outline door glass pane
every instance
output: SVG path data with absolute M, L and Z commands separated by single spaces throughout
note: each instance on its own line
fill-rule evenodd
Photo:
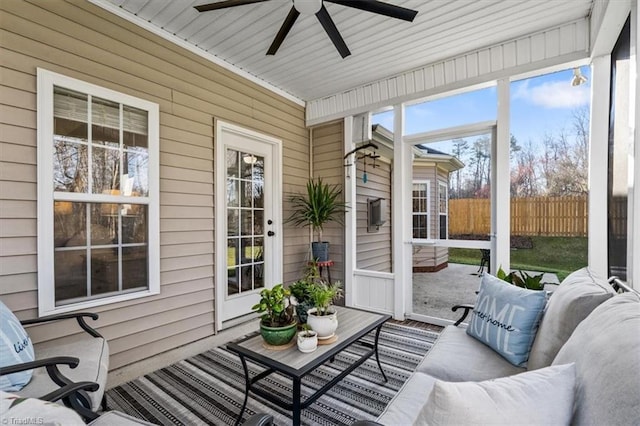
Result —
M 227 232 L 229 236 L 242 236 L 242 238 L 228 238 L 227 264 L 228 266 L 227 295 L 233 295 L 263 287 L 263 241 L 262 236 L 264 225 L 263 195 L 264 181 L 264 157 L 245 152 L 227 149 L 226 155 L 227 197 Z

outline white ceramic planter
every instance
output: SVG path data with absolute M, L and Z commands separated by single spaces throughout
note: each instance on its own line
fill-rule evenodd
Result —
M 317 332 L 311 330 L 308 332 L 304 331 L 298 332 L 297 339 L 297 345 L 299 350 L 304 353 L 309 353 L 315 351 L 318 343 L 318 339 Z
M 338 326 L 337 312 L 333 312 L 327 315 L 320 316 L 316 315 L 317 309 L 313 308 L 307 311 L 308 314 L 307 323 L 311 328 L 312 330 L 316 331 L 320 340 L 327 339 L 333 337 Z

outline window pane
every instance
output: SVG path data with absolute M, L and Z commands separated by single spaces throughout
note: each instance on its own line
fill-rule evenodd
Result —
M 136 147 L 144 148 L 148 148 L 148 113 L 146 111 L 125 105 L 123 107 L 123 143 L 125 149 Z
M 235 207 L 239 206 L 238 180 L 232 179 L 227 179 L 227 205 L 230 207 Z
M 95 97 L 92 100 L 92 142 L 95 144 L 102 144 L 112 146 L 119 147 L 120 143 L 120 104 L 103 99 Z
M 442 239 L 447 239 L 447 216 L 445 215 L 440 215 L 439 232 L 439 238 Z
M 136 288 L 146 288 L 148 285 L 148 261 L 147 246 L 140 247 L 122 247 L 122 288 L 125 290 Z
M 148 196 L 149 189 L 148 176 L 148 153 L 146 149 L 142 148 L 138 148 L 124 152 L 122 193 L 126 196 Z
M 122 215 L 122 244 L 145 243 L 148 241 L 148 230 L 147 226 L 148 210 L 148 206 L 144 205 L 128 204 L 124 204 L 121 209 Z
M 73 192 L 88 193 L 88 146 L 76 143 L 67 141 L 56 136 L 53 153 L 53 169 L 54 191 L 61 192 Z
M 54 247 L 74 247 L 86 245 L 86 204 L 67 201 L 56 201 L 54 204 Z
M 107 149 L 95 146 L 92 149 L 93 193 L 99 194 L 103 193 L 110 194 L 112 190 L 118 190 L 120 187 L 120 154 L 118 149 Z
M 91 246 L 108 245 L 114 245 L 118 244 L 118 232 L 119 210 L 121 206 L 117 204 L 105 203 L 91 203 Z
M 235 178 L 239 177 L 239 173 L 238 166 L 239 168 L 238 158 L 239 152 L 234 150 L 228 149 L 226 155 L 227 177 L 235 177 Z
M 110 248 L 106 249 L 91 249 L 91 291 L 92 295 L 100 294 L 118 291 L 119 273 L 118 256 L 118 252 L 117 248 Z
M 227 227 L 229 236 L 240 236 L 239 229 L 239 209 L 227 209 Z
M 58 302 L 75 298 L 86 297 L 87 275 L 86 250 L 74 250 L 70 251 L 56 251 L 54 255 L 55 273 L 55 301 Z

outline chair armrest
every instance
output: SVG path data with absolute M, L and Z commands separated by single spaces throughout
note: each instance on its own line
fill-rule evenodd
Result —
M 459 309 L 464 309 L 464 311 L 461 317 L 453 324 L 456 326 L 460 325 L 465 319 L 468 315 L 473 309 L 475 305 L 462 304 L 460 305 L 456 305 L 452 307 L 452 311 L 455 312 Z
M 99 384 L 94 382 L 83 381 L 85 382 L 73 382 L 66 385 L 50 393 L 39 398 L 46 401 L 53 402 L 63 399 L 79 391 L 83 390 L 91 392 L 96 392 L 99 388 Z
M 33 361 L 22 363 L 0 368 L 0 375 L 5 375 L 36 368 L 45 367 L 51 380 L 59 386 L 65 386 L 73 382 L 70 380 L 59 371 L 58 365 L 67 365 L 71 368 L 76 368 L 79 362 L 79 358 L 73 357 L 60 356 L 58 357 L 45 358 Z
M 273 417 L 270 415 L 262 413 L 256 413 L 247 419 L 243 424 L 243 426 L 273 426 Z
M 82 329 L 92 336 L 98 338 L 102 338 L 103 336 L 85 322 L 84 317 L 88 317 L 95 321 L 99 318 L 98 314 L 86 312 L 82 312 L 78 313 L 74 313 L 53 315 L 40 318 L 30 319 L 21 321 L 21 325 L 29 325 L 61 320 L 75 318 Z

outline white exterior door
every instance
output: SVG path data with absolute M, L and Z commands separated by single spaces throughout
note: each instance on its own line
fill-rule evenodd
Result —
M 282 281 L 282 272 L 281 153 L 281 141 L 272 137 L 216 120 L 216 201 L 215 206 L 216 226 L 216 321 L 218 330 L 226 327 L 225 322 L 250 313 L 252 306 L 259 301 L 259 292 L 264 288 L 269 288 Z

